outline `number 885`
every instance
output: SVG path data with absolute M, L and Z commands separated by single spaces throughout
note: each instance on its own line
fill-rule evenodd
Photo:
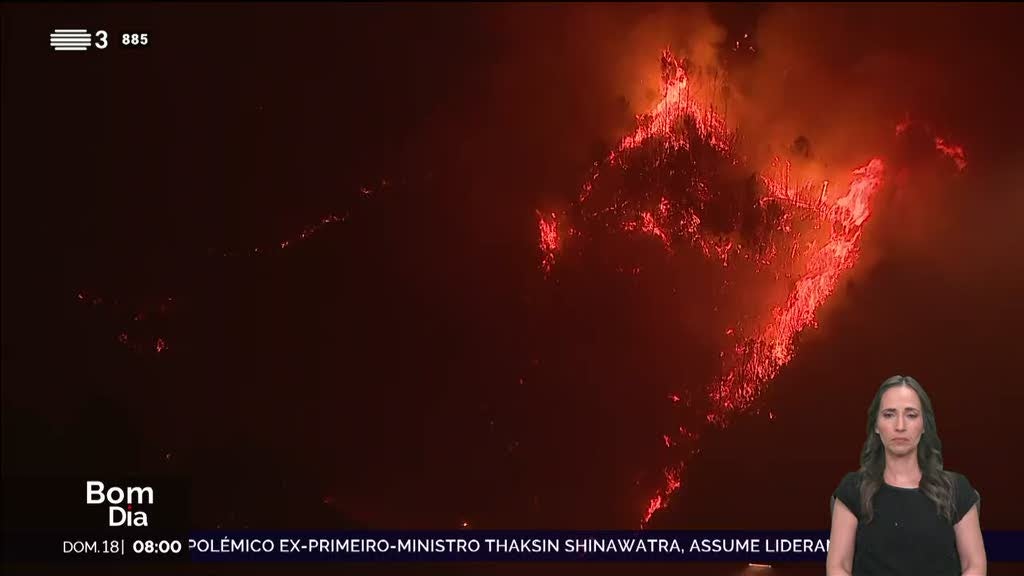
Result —
M 122 36 L 122 45 L 126 46 L 131 45 L 135 46 L 148 44 L 148 33 L 124 33 Z

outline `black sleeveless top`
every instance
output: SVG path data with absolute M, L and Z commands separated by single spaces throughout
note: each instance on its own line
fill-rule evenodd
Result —
M 860 471 L 845 475 L 833 495 L 844 503 L 858 519 L 852 576 L 961 576 L 961 567 L 953 528 L 980 498 L 965 476 L 954 472 L 954 514 L 952 523 L 939 514 L 936 505 L 917 488 L 899 488 L 883 483 L 873 498 L 874 518 L 869 524 L 863 522 L 860 501 Z

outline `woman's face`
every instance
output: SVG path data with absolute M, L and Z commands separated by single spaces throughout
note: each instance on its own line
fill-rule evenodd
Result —
M 900 456 L 916 452 L 917 447 L 924 430 L 924 421 L 919 397 L 913 389 L 907 386 L 895 386 L 885 391 L 882 397 L 876 425 L 876 431 L 879 435 L 886 450 L 891 454 Z

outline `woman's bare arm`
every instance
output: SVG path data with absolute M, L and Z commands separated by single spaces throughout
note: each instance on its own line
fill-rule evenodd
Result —
M 826 576 L 851 576 L 853 563 L 856 533 L 858 522 L 857 518 L 843 502 L 833 497 L 832 512 L 832 520 L 828 555 L 826 562 Z
M 987 559 L 980 527 L 979 506 L 975 504 L 954 527 L 957 548 L 959 553 L 963 576 L 986 576 L 987 570 Z

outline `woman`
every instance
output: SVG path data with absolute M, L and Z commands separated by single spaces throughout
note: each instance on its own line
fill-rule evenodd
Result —
M 940 442 L 930 399 L 917 381 L 907 376 L 893 376 L 881 385 L 868 411 L 867 439 L 862 452 L 860 470 L 845 476 L 833 495 L 831 536 L 826 568 L 827 576 L 925 575 L 930 576 L 985 576 L 986 557 L 979 521 L 980 496 L 963 475 L 944 470 Z

